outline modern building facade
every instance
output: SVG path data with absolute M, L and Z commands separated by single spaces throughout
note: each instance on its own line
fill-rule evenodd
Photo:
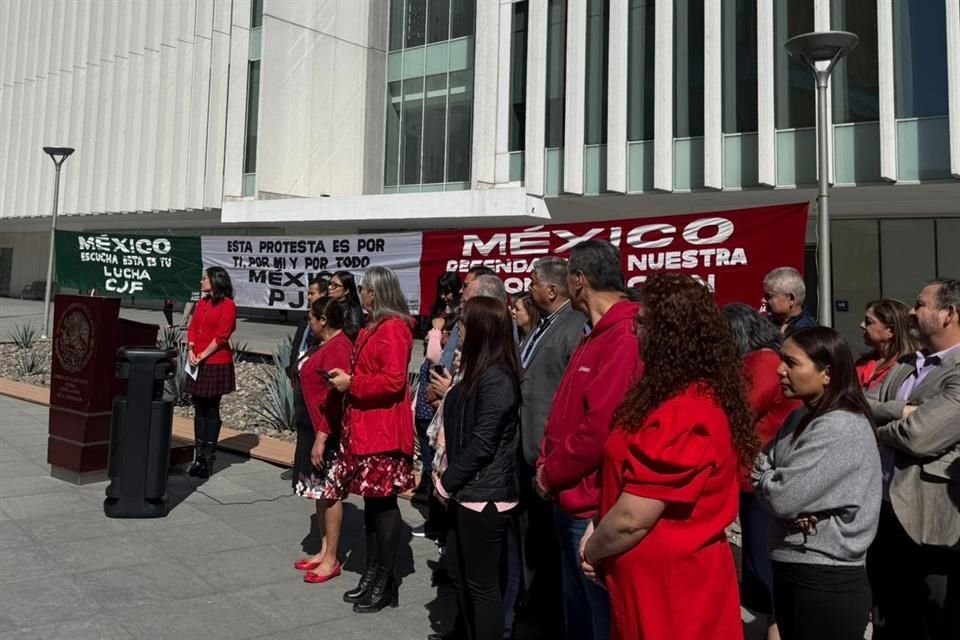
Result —
M 630 217 L 726 209 L 814 199 L 817 169 L 814 84 L 810 73 L 787 57 L 782 44 L 791 36 L 814 30 L 843 29 L 859 34 L 861 44 L 835 72 L 828 107 L 830 122 L 834 279 L 837 325 L 852 337 L 865 301 L 882 295 L 910 300 L 923 279 L 960 274 L 960 72 L 960 0 L 265 0 L 10 0 L 0 6 L 0 284 L 13 292 L 44 273 L 53 166 L 39 149 L 47 143 L 78 148 L 64 167 L 61 208 L 66 229 L 174 229 L 184 233 L 303 233 L 515 224 Z

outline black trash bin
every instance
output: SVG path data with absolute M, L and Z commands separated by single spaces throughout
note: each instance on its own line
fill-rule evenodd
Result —
M 110 483 L 107 488 L 104 510 L 107 517 L 124 518 L 140 518 L 163 517 L 167 515 L 167 498 L 166 494 L 173 412 L 172 402 L 163 398 L 163 382 L 176 374 L 176 351 L 148 347 L 125 347 L 118 350 L 116 376 L 127 380 L 127 393 L 116 397 L 113 403 L 108 472 Z

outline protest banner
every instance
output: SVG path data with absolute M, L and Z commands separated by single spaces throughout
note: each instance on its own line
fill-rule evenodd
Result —
M 206 236 L 202 238 L 202 259 L 205 267 L 220 266 L 228 271 L 234 287 L 235 301 L 238 306 L 287 310 L 306 309 L 306 290 L 310 278 L 324 272 L 328 274 L 341 270 L 352 272 L 359 283 L 364 271 L 371 266 L 389 267 L 397 274 L 412 313 L 419 313 L 420 290 L 421 233 L 398 233 L 331 236 L 290 237 L 286 236 Z
M 75 288 L 82 291 L 94 289 L 101 294 L 127 295 L 142 298 L 187 300 L 198 287 L 201 277 L 200 240 L 196 237 L 81 233 L 57 230 L 55 235 L 56 253 L 56 284 L 62 288 Z
M 489 265 L 504 281 L 508 293 L 515 294 L 528 289 L 531 272 L 536 258 L 549 255 L 567 257 L 572 247 L 587 239 L 606 240 L 621 250 L 621 264 L 628 287 L 639 286 L 653 271 L 664 270 L 688 273 L 710 286 L 721 304 L 738 301 L 758 307 L 762 299 L 762 279 L 769 270 L 782 266 L 792 266 L 803 272 L 808 203 L 792 204 L 716 212 L 524 227 L 425 232 L 423 240 L 424 249 L 421 270 L 421 308 L 429 310 L 435 298 L 437 280 L 444 271 L 454 271 L 462 277 L 475 265 Z

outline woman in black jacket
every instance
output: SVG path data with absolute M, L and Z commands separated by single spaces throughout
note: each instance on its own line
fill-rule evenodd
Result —
M 360 303 L 358 288 L 355 278 L 349 271 L 337 271 L 330 278 L 328 286 L 328 295 L 341 303 L 344 307 L 345 322 L 343 332 L 354 342 L 360 330 L 366 323 L 364 312 Z
M 460 330 L 462 379 L 449 390 L 444 402 L 443 415 L 446 467 L 435 472 L 436 491 L 447 500 L 453 524 L 448 540 L 448 555 L 451 575 L 457 588 L 460 605 L 456 633 L 469 627 L 472 640 L 500 640 L 504 629 L 504 607 L 500 578 L 501 559 L 512 514 L 518 503 L 519 493 L 516 465 L 518 454 L 519 369 L 510 313 L 505 304 L 492 298 L 477 297 L 464 304 Z

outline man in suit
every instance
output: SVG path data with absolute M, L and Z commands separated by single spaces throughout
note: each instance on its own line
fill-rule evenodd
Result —
M 521 489 L 526 509 L 521 518 L 521 537 L 524 554 L 524 580 L 528 593 L 527 602 L 531 617 L 546 622 L 545 637 L 563 637 L 563 617 L 556 615 L 563 605 L 559 559 L 560 549 L 553 518 L 552 502 L 542 499 L 534 490 L 535 467 L 552 401 L 570 358 L 584 334 L 585 317 L 572 308 L 567 288 L 567 261 L 561 258 L 545 257 L 536 261 L 531 276 L 530 295 L 542 314 L 539 325 L 531 331 L 520 347 L 522 373 L 521 381 L 520 432 L 523 463 L 520 469 Z
M 878 433 L 884 465 L 884 500 L 879 530 L 868 560 L 879 615 L 874 636 L 879 639 L 898 638 L 925 639 L 955 638 L 960 628 L 960 280 L 944 279 L 931 282 L 921 291 L 910 314 L 914 331 L 924 348 L 919 354 L 903 359 L 884 381 L 871 405 L 879 426 Z
M 287 374 L 294 387 L 294 393 L 295 413 L 297 421 L 304 420 L 309 421 L 309 416 L 303 400 L 303 396 L 299 389 L 298 380 L 299 362 L 309 349 L 312 344 L 313 338 L 309 329 L 308 317 L 310 308 L 314 301 L 327 294 L 328 286 L 328 279 L 321 274 L 309 278 L 306 300 L 307 309 L 300 321 L 293 337 L 290 358 L 287 369 Z M 293 469 L 288 469 L 281 474 L 281 480 L 291 480 L 293 476 Z

